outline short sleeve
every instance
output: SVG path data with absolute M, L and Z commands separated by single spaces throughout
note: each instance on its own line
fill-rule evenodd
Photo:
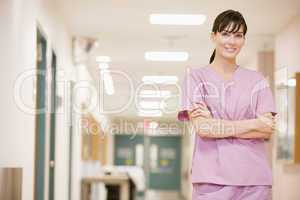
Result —
M 263 77 L 254 87 L 252 93 L 253 107 L 255 112 L 254 112 L 256 117 L 259 115 L 270 112 L 273 116 L 277 114 L 276 109 L 274 98 L 269 84 L 267 80 Z
M 203 102 L 203 85 L 199 75 L 197 77 L 197 74 L 191 70 L 188 70 L 183 80 L 181 87 L 181 110 L 191 110 L 193 106 L 194 102 L 195 103 Z

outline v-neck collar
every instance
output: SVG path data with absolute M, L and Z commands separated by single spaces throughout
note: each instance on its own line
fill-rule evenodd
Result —
M 240 67 L 238 64 L 230 79 L 226 80 L 227 79 L 223 79 L 225 78 L 219 74 L 214 68 L 209 65 L 207 65 L 207 67 L 217 78 L 219 80 L 224 83 L 229 83 L 233 81 L 234 81 L 234 80 L 236 76 L 236 75 L 240 69 Z

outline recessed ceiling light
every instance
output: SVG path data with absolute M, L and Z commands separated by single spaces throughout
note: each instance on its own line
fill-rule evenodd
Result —
M 170 97 L 171 95 L 171 91 L 167 90 L 143 90 L 141 91 L 140 92 L 139 97 L 146 98 L 163 98 Z
M 142 79 L 143 82 L 148 83 L 167 84 L 174 84 L 178 82 L 178 77 L 176 76 L 144 76 Z
M 149 52 L 145 52 L 144 56 L 145 60 L 152 61 L 175 61 L 180 62 L 188 60 L 189 56 L 190 55 L 186 52 L 171 52 L 153 51 L 147 51 Z
M 162 116 L 162 111 L 158 110 L 139 110 L 138 115 L 144 117 L 158 117 Z
M 111 62 L 111 58 L 108 56 L 97 56 L 96 58 L 96 62 L 101 63 L 106 63 Z
M 152 109 L 157 110 L 162 109 L 162 106 L 160 101 L 142 101 L 138 103 L 138 108 L 141 109 L 148 109 L 148 110 Z
M 206 16 L 201 14 L 194 15 L 190 14 L 151 14 L 149 18 L 149 20 L 151 24 L 166 25 L 202 25 L 206 20 Z

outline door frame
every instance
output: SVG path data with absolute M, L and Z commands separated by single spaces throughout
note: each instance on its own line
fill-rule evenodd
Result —
M 48 168 L 49 166 L 48 173 L 48 200 L 54 200 L 55 190 L 55 162 L 56 134 L 56 93 L 57 85 L 56 81 L 57 61 L 57 57 L 55 52 L 52 48 L 51 53 L 51 62 L 50 71 L 51 73 L 50 78 L 51 76 L 50 85 L 50 117 L 49 115 L 50 124 L 49 129 L 50 127 L 49 138 L 49 149 L 48 147 L 49 153 L 49 157 L 48 164 L 49 162 Z

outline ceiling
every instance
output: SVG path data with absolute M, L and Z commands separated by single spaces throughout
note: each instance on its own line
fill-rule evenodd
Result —
M 238 59 L 239 64 L 246 67 L 256 67 L 251 65 L 258 51 L 273 49 L 275 35 L 294 17 L 300 14 L 300 0 L 281 1 L 277 0 L 254 0 L 250 1 L 232 0 L 223 1 L 205 0 L 153 0 L 149 1 L 139 0 L 55 0 L 66 24 L 73 35 L 97 38 L 100 45 L 92 51 L 88 68 L 94 79 L 98 81 L 99 75 L 98 69 L 94 56 L 107 55 L 113 59 L 109 66 L 114 70 L 120 70 L 128 76 L 132 83 L 134 90 L 140 85 L 142 76 L 147 75 L 177 75 L 180 81 L 187 66 L 202 66 L 207 64 L 213 49 L 209 36 L 214 18 L 221 12 L 227 9 L 239 10 L 245 17 L 248 27 L 246 44 Z M 207 20 L 204 25 L 195 27 L 187 26 L 162 26 L 149 24 L 148 16 L 153 13 L 184 14 L 207 14 Z M 115 95 L 104 97 L 104 108 L 111 109 L 126 104 L 130 98 L 130 85 L 124 76 L 113 76 Z M 187 62 L 145 62 L 144 57 L 144 51 L 188 51 L 191 56 Z M 110 115 L 114 117 L 137 118 L 135 106 L 132 102 L 124 111 Z M 161 119 L 175 119 L 179 99 L 175 97 L 170 102 L 173 112 L 164 115 Z M 174 86 L 161 86 L 173 91 L 178 94 L 178 89 Z

